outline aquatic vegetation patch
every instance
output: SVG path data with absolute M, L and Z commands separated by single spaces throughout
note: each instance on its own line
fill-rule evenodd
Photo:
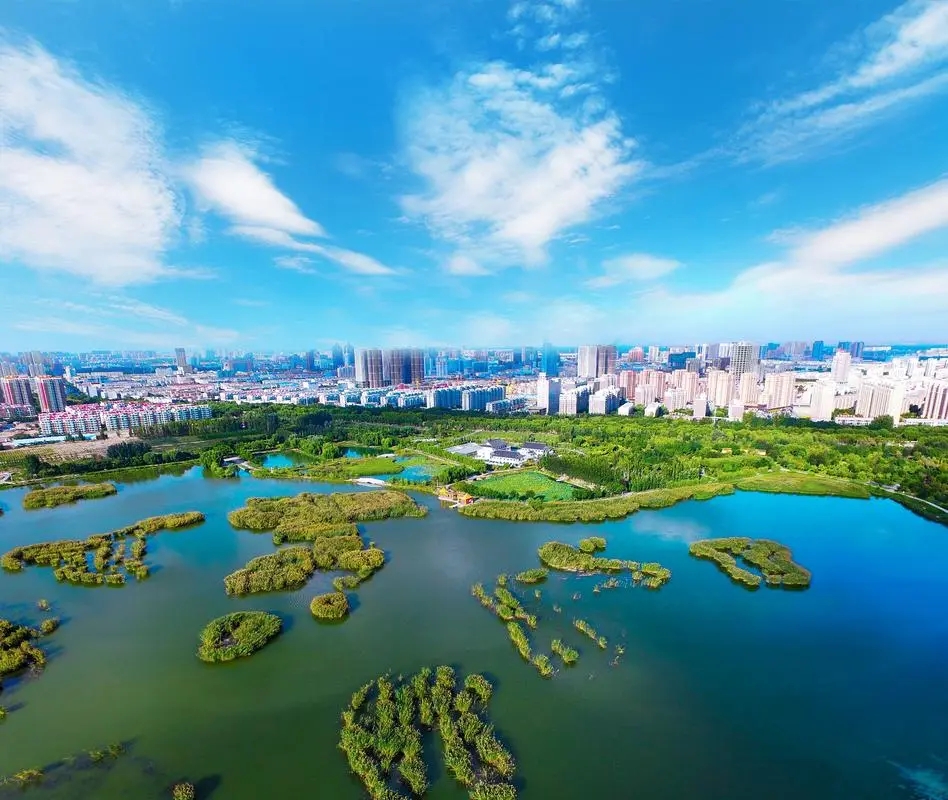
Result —
M 807 588 L 811 580 L 811 572 L 793 561 L 790 549 L 776 541 L 743 537 L 700 540 L 689 545 L 689 552 L 694 557 L 712 561 L 735 582 L 751 589 L 758 589 L 762 583 L 775 588 Z M 757 568 L 761 575 L 739 566 L 737 559 L 741 559 L 746 564 Z
M 278 615 L 260 611 L 244 611 L 231 613 L 212 620 L 202 631 L 198 653 L 198 657 L 205 662 L 212 663 L 224 662 L 251 655 L 261 649 L 282 631 L 282 621 Z
M 573 665 L 578 661 L 579 655 L 578 651 L 567 645 L 561 639 L 553 639 L 551 646 L 552 652 L 559 656 L 564 664 L 568 666 Z
M 573 622 L 574 628 L 587 636 L 598 645 L 599 649 L 606 649 L 608 643 L 606 637 L 600 635 L 586 620 L 578 619 Z
M 177 530 L 201 523 L 206 519 L 201 512 L 186 512 L 147 518 L 133 524 L 105 534 L 97 534 L 81 540 L 61 540 L 34 544 L 14 548 L 0 557 L 0 564 L 6 571 L 19 572 L 26 566 L 52 566 L 57 581 L 81 585 L 99 585 L 120 586 L 125 584 L 127 575 L 142 580 L 148 576 L 149 570 L 143 559 L 147 549 L 146 537 L 163 530 Z
M 23 497 L 23 508 L 30 509 L 51 508 L 66 504 L 76 503 L 80 500 L 102 498 L 117 494 L 117 487 L 112 483 L 97 483 L 93 484 L 72 485 L 33 489 Z
M 19 624 L 7 619 L 0 619 L 0 690 L 2 690 L 2 681 L 4 677 L 11 676 L 27 669 L 40 671 L 46 666 L 46 654 L 32 642 L 37 639 L 47 634 L 43 629 L 39 630 Z M 54 632 L 57 624 L 49 633 Z
M 298 589 L 305 585 L 315 571 L 315 566 L 312 551 L 309 547 L 296 546 L 279 550 L 275 553 L 257 557 L 249 561 L 246 566 L 224 577 L 225 591 L 230 595 L 243 595 L 255 593 Z
M 385 675 L 362 686 L 354 693 L 348 706 L 343 712 L 339 746 L 346 756 L 351 770 L 363 784 L 372 800 L 390 800 L 423 796 L 429 789 L 428 773 L 423 754 L 423 736 L 435 731 L 441 740 L 444 763 L 449 774 L 476 800 L 514 800 L 518 794 L 511 781 L 515 772 L 515 760 L 497 737 L 486 717 L 486 709 L 493 690 L 488 680 L 480 675 L 470 675 L 458 686 L 453 668 L 440 666 L 435 669 L 425 668 L 410 677 L 393 679 Z
M 127 746 L 121 743 L 113 743 L 103 748 L 85 751 L 66 757 L 46 766 L 42 769 L 34 768 L 23 769 L 11 775 L 0 777 L 0 788 L 18 789 L 17 794 L 35 787 L 49 784 L 55 787 L 62 780 L 73 776 L 75 772 L 95 768 L 106 768 L 127 752 Z M 3 796 L 8 796 L 4 791 Z
M 337 620 L 345 619 L 349 612 L 349 605 L 348 600 L 344 592 L 340 591 L 335 591 L 315 596 L 311 602 L 310 606 L 310 610 L 313 616 L 318 619 Z
M 546 580 L 549 570 L 542 567 L 523 571 L 519 573 L 515 576 L 515 580 L 520 583 L 527 584 L 535 584 Z
M 364 492 L 346 492 L 327 494 L 302 493 L 291 497 L 267 498 L 250 498 L 244 507 L 230 513 L 227 518 L 234 527 L 259 532 L 273 532 L 274 542 L 314 540 L 328 536 L 356 534 L 353 523 L 400 517 L 422 517 L 428 511 L 404 493 L 390 490 Z
M 601 537 L 591 537 L 580 541 L 579 547 L 559 542 L 546 542 L 538 549 L 538 555 L 542 563 L 550 569 L 588 574 L 601 573 L 613 574 L 625 571 L 632 573 L 633 581 L 651 589 L 658 589 L 671 578 L 671 571 L 657 563 L 652 562 L 643 564 L 633 561 L 614 559 L 592 555 L 606 548 L 606 541 Z

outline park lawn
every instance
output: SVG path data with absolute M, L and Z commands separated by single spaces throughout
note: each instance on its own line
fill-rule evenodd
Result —
M 507 492 L 521 494 L 532 490 L 535 496 L 547 501 L 564 501 L 573 499 L 573 488 L 569 483 L 558 482 L 539 472 L 528 471 L 509 474 L 501 474 L 470 483 L 472 493 L 478 494 L 478 488 L 488 488 L 500 492 Z

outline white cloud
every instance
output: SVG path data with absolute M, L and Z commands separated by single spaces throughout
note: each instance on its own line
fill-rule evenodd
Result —
M 944 328 L 945 300 L 948 295 L 948 262 L 938 262 L 902 268 L 887 266 L 868 270 L 863 263 L 948 226 L 948 179 L 875 205 L 816 230 L 774 237 L 787 245 L 783 259 L 753 267 L 738 274 L 728 286 L 714 291 L 677 294 L 660 288 L 640 298 L 635 316 L 639 325 L 660 335 L 672 335 L 666 310 L 673 306 L 677 337 L 745 337 L 749 326 L 772 337 L 794 338 L 817 333 L 828 338 L 860 335 L 913 340 L 932 336 Z M 683 322 L 691 329 L 680 329 Z
M 266 244 L 302 252 L 317 254 L 337 264 L 354 273 L 364 275 L 385 275 L 396 274 L 394 269 L 365 254 L 338 247 L 297 240 L 285 232 L 265 227 L 247 226 L 235 226 L 230 229 L 230 233 Z M 285 266 L 278 257 L 277 266 Z M 291 260 L 291 256 L 284 259 Z
M 302 256 L 279 256 L 274 259 L 275 265 L 283 269 L 294 271 L 304 274 L 318 274 L 318 271 L 312 267 L 312 259 Z
M 797 263 L 812 266 L 838 266 L 872 258 L 932 231 L 948 226 L 948 179 L 944 179 L 889 201 L 865 208 L 852 217 L 838 222 L 822 230 L 790 237 L 795 245 L 792 256 Z
M 909 0 L 893 12 L 867 27 L 848 46 L 845 66 L 830 80 L 815 88 L 772 103 L 738 134 L 741 158 L 774 163 L 811 155 L 822 145 L 841 140 L 868 126 L 876 124 L 912 103 L 948 88 L 948 75 L 938 70 L 948 58 L 948 4 L 943 0 Z
M 200 158 L 185 169 L 185 175 L 204 205 L 215 210 L 236 225 L 266 228 L 288 234 L 310 236 L 326 236 L 325 231 L 320 224 L 306 217 L 292 200 L 278 190 L 271 177 L 255 163 L 260 158 L 253 150 L 234 141 L 223 141 L 208 147 Z
M 120 297 L 112 297 L 107 300 L 108 305 L 116 312 L 137 318 L 151 320 L 181 326 L 189 324 L 188 320 L 178 313 L 133 299 Z
M 449 259 L 446 265 L 446 270 L 449 274 L 465 276 L 481 276 L 490 274 L 491 273 L 471 257 L 460 254 L 456 254 Z
M 535 264 L 544 262 L 547 244 L 560 233 L 593 218 L 600 204 L 618 192 L 642 167 L 630 157 L 635 144 L 623 135 L 619 118 L 599 103 L 562 99 L 563 91 L 583 82 L 587 74 L 576 65 L 550 64 L 526 72 L 502 62 L 492 62 L 459 74 L 446 86 L 423 93 L 410 106 L 405 124 L 406 160 L 424 183 L 424 191 L 401 198 L 406 216 L 424 221 L 436 237 L 462 247 L 480 261 Z
M 168 273 L 161 259 L 176 237 L 181 219 L 179 203 L 167 172 L 158 129 L 143 105 L 113 88 L 85 78 L 34 43 L 19 47 L 0 42 L 0 149 L 3 163 L 0 172 L 0 258 L 19 261 L 34 269 L 63 271 L 104 284 L 121 285 L 154 280 Z
M 635 253 L 607 260 L 603 264 L 604 274 L 588 280 L 585 284 L 590 288 L 599 289 L 612 287 L 631 281 L 651 281 L 670 273 L 682 265 L 678 261 L 642 253 Z

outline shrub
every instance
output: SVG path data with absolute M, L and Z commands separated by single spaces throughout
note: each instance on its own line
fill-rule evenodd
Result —
M 195 788 L 191 783 L 183 782 L 181 783 L 175 784 L 172 790 L 172 796 L 173 800 L 194 800 L 195 796 Z

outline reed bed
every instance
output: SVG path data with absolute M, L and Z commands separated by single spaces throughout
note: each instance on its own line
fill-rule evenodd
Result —
M 261 649 L 282 631 L 282 620 L 276 615 L 260 611 L 245 611 L 231 613 L 213 620 L 202 631 L 198 655 L 201 660 L 210 663 L 224 662 L 251 655 Z
M 515 761 L 484 716 L 493 690 L 488 680 L 480 675 L 468 675 L 459 688 L 453 668 L 439 665 L 435 670 L 426 667 L 408 678 L 381 677 L 362 686 L 354 692 L 348 706 L 342 713 L 339 747 L 345 753 L 351 770 L 363 784 L 373 800 L 394 800 L 407 797 L 422 797 L 429 789 L 429 780 L 423 753 L 423 736 L 429 731 L 436 731 L 440 738 L 442 755 L 447 772 L 473 797 L 482 800 L 515 800 L 516 788 L 509 782 L 515 772 Z
M 802 589 L 810 586 L 811 572 L 793 561 L 790 549 L 778 542 L 765 539 L 753 539 L 746 537 L 730 537 L 717 539 L 700 540 L 689 545 L 689 552 L 693 557 L 712 561 L 736 583 L 750 589 L 758 589 L 762 583 L 774 588 Z M 740 566 L 737 561 L 738 557 L 747 564 L 758 569 L 761 575 Z

